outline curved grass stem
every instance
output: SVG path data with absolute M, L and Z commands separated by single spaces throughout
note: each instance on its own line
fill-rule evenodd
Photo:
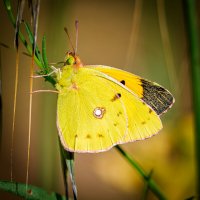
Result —
M 146 173 L 138 163 L 127 153 L 118 145 L 117 144 L 116 148 L 121 155 L 130 163 L 132 167 L 136 169 L 143 178 L 147 183 L 150 190 L 161 200 L 166 200 L 166 198 L 163 193 L 162 193 L 160 189 L 153 179 L 150 177 L 149 177 L 148 173 Z

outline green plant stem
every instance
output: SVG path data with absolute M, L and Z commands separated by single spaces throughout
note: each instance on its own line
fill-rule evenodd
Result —
M 152 178 L 146 173 L 145 172 L 137 162 L 128 154 L 118 145 L 117 144 L 116 148 L 119 152 L 139 173 L 147 183 L 152 192 L 161 200 L 166 200 L 166 198 L 162 193 L 158 186 Z
M 1 150 L 2 146 L 2 131 L 3 127 L 2 126 L 3 122 L 2 124 L 2 117 L 3 113 L 2 110 L 3 112 L 2 107 L 2 70 L 1 55 L 1 46 L 0 49 L 0 155 L 1 153 L 2 148 Z
M 63 147 L 59 138 L 58 137 L 59 142 L 60 154 L 61 158 L 62 170 L 63 177 L 65 188 L 65 195 L 68 200 L 69 196 L 68 187 L 67 176 L 67 170 L 68 172 L 67 168 L 66 159 L 68 158 L 65 158 L 65 153 Z
M 191 81 L 192 85 L 193 103 L 194 116 L 195 126 L 195 134 L 196 150 L 197 180 L 197 191 L 199 195 L 200 193 L 200 48 L 199 41 L 200 43 L 199 32 L 199 26 L 197 11 L 197 2 L 194 0 L 185 0 L 184 2 L 184 6 L 186 21 L 188 36 L 189 50 L 191 66 Z
M 146 200 L 147 199 L 148 191 L 149 193 L 149 188 L 148 181 L 146 181 L 145 186 L 143 191 L 141 200 Z M 148 175 L 148 180 L 151 179 L 153 171 L 151 170 L 149 174 Z

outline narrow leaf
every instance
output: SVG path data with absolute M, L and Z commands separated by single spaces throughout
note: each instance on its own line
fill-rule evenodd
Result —
M 28 23 L 24 22 L 24 23 L 26 30 L 26 31 L 28 35 L 29 40 L 31 44 L 32 46 L 34 42 L 34 37 L 32 32 L 31 31 L 30 27 L 29 27 Z M 35 50 L 35 54 L 42 64 L 43 69 L 44 67 L 44 63 L 40 52 L 37 45 L 36 44 Z
M 33 48 L 33 53 L 35 50 L 37 38 L 38 22 L 39 14 L 40 3 L 40 0 L 36 0 L 35 6 L 34 4 L 33 7 L 33 33 L 34 37 Z
M 0 152 L 1 154 L 2 142 L 2 113 L 3 115 L 2 110 L 2 69 L 1 54 L 1 45 L 0 47 Z
M 47 37 L 43 36 L 42 43 L 42 56 L 45 68 L 48 69 L 49 68 L 48 63 L 46 52 L 46 38 Z
M 15 33 L 15 46 L 18 51 L 19 43 L 19 39 L 18 41 L 19 34 L 19 30 L 22 19 L 23 12 L 24 10 L 25 0 L 18 0 L 17 16 L 16 20 Z
M 7 44 L 0 42 L 0 46 L 4 47 L 5 48 L 10 48 Z
M 57 193 L 49 193 L 49 192 L 44 190 L 41 188 L 31 185 L 26 186 L 28 185 L 22 183 L 5 181 L 6 180 L 1 180 L 0 183 L 0 189 L 7 192 L 11 193 L 28 200 L 42 200 L 46 199 L 51 200 L 66 200 L 66 198 Z

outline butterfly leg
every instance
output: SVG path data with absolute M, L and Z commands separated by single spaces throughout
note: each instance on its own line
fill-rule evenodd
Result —
M 42 77 L 49 76 L 54 73 L 59 74 L 59 76 L 61 76 L 61 72 L 60 68 L 57 68 L 53 66 L 50 66 L 52 70 L 53 71 L 49 73 L 44 75 L 38 75 L 30 77 L 32 78 L 38 78 Z M 49 93 L 60 93 L 56 90 L 35 90 L 34 92 L 33 90 L 31 94 L 36 93 L 48 92 Z
M 58 76 L 60 77 L 61 76 L 61 72 L 60 68 L 57 68 L 53 66 L 50 66 L 50 67 L 52 70 L 50 73 L 42 75 L 39 75 L 31 76 L 31 78 L 39 78 L 49 76 L 55 73 L 60 75 Z
M 59 91 L 55 90 L 36 90 L 32 92 L 32 94 L 37 93 L 47 92 L 48 93 L 59 93 Z

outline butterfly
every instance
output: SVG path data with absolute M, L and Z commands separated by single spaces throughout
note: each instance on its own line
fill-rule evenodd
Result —
M 72 152 L 83 152 L 94 153 L 106 151 L 118 144 L 142 140 L 150 137 L 159 132 L 162 128 L 162 123 L 159 116 L 170 108 L 175 101 L 172 95 L 164 88 L 156 83 L 144 79 L 131 73 L 112 67 L 100 65 L 83 65 L 79 57 L 71 52 L 67 54 L 65 64 L 57 75 L 56 89 L 58 90 L 57 111 L 57 126 L 61 142 L 65 149 Z

